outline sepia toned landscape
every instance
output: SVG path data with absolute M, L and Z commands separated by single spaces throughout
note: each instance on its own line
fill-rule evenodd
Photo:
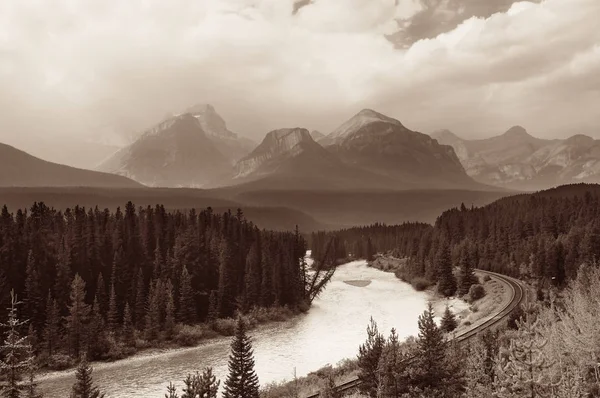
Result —
M 0 397 L 13 398 L 588 398 L 600 396 L 600 2 L 593 0 L 214 0 L 53 1 L 5 0 L 0 5 Z

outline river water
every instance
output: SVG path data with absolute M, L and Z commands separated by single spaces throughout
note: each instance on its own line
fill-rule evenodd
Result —
M 261 327 L 252 331 L 257 372 L 262 385 L 272 382 L 291 379 L 295 368 L 299 377 L 328 364 L 335 364 L 344 358 L 354 358 L 366 336 L 366 327 L 371 316 L 376 320 L 381 331 L 386 334 L 395 326 L 401 338 L 417 334 L 417 318 L 425 308 L 428 298 L 425 293 L 415 292 L 411 286 L 400 281 L 392 274 L 367 267 L 365 261 L 355 261 L 339 267 L 327 288 L 313 304 L 309 312 L 282 323 Z M 218 377 L 224 380 L 226 375 L 230 338 L 218 338 L 198 347 L 170 351 L 149 355 L 142 355 L 116 362 L 94 364 L 93 378 L 109 398 L 136 398 L 163 397 L 170 380 L 179 385 L 187 374 L 211 365 Z M 48 398 L 67 398 L 74 380 L 73 371 L 48 373 L 40 379 L 40 387 Z M 367 286 L 359 287 L 344 281 L 372 281 Z

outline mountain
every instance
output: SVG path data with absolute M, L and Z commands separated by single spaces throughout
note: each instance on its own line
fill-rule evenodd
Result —
M 313 188 L 317 187 L 332 188 L 339 188 L 360 183 L 359 179 L 370 177 L 360 170 L 356 170 L 344 164 L 334 155 L 315 142 L 308 130 L 303 128 L 285 128 L 269 132 L 258 147 L 236 164 L 231 184 L 240 184 L 252 182 L 251 187 L 256 188 Z
M 441 143 L 453 146 L 468 174 L 476 180 L 483 183 L 520 189 L 543 189 L 563 184 L 579 182 L 600 182 L 600 142 L 584 135 L 577 135 L 565 140 L 544 140 L 532 136 L 522 127 L 516 125 L 501 135 L 486 139 L 474 140 L 465 140 L 446 130 L 438 131 L 431 135 Z
M 200 104 L 187 109 L 184 113 L 188 113 L 197 118 L 202 129 L 208 137 L 222 154 L 230 161 L 232 165 L 256 147 L 256 143 L 248 138 L 241 137 L 228 129 L 225 120 L 218 114 L 213 106 L 209 104 Z
M 314 141 L 317 142 L 322 139 L 326 137 L 325 134 L 324 134 L 317 130 L 313 130 L 310 134 Z
M 403 189 L 425 188 L 430 189 L 467 188 L 486 188 L 471 179 L 466 173 L 452 146 L 442 145 L 428 135 L 413 131 L 407 128 L 399 121 L 369 109 L 364 109 L 339 127 L 326 137 L 333 143 L 326 148 L 346 164 L 361 169 L 390 181 L 390 188 Z
M 185 113 L 170 118 L 160 123 L 147 131 L 132 144 L 120 150 L 100 165 L 99 170 L 126 176 L 149 186 L 172 187 L 199 187 L 203 186 L 231 168 L 230 159 L 221 153 L 217 146 L 204 130 L 198 116 L 191 113 Z M 209 128 L 215 128 L 210 134 L 225 134 L 224 130 L 216 130 L 221 126 L 217 123 L 209 124 Z M 209 123 L 215 122 L 210 118 Z
M 128 188 L 141 187 L 141 185 L 127 178 L 111 174 L 75 168 L 43 160 L 8 145 L 0 144 L 0 186 L 5 187 L 91 187 L 114 188 Z

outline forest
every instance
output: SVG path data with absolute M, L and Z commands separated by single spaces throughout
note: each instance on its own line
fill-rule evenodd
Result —
M 91 360 L 120 358 L 131 353 L 135 347 L 173 339 L 178 331 L 183 344 L 187 346 L 186 326 L 201 322 L 212 325 L 222 319 L 230 319 L 228 335 L 233 333 L 233 316 L 263 308 L 281 308 L 289 311 L 306 310 L 332 273 L 309 272 L 304 259 L 307 244 L 300 232 L 276 232 L 261 230 L 245 219 L 242 211 L 215 214 L 210 207 L 200 212 L 167 211 L 163 206 L 137 208 L 130 202 L 115 211 L 78 207 L 60 212 L 41 203 L 34 203 L 30 209 L 19 209 L 13 215 L 5 205 L 0 214 L 0 319 L 7 320 L 12 290 L 22 304 L 18 316 L 29 321 L 27 335 L 39 360 L 55 368 L 71 366 L 84 354 Z
M 439 216 L 434 225 L 419 223 L 407 223 L 400 225 L 377 224 L 331 232 L 316 232 L 311 235 L 310 240 L 313 253 L 320 255 L 328 238 L 334 234 L 339 240 L 338 256 L 350 252 L 354 257 L 371 259 L 378 252 L 391 252 L 396 256 L 408 259 L 407 264 L 402 276 L 407 279 L 424 278 L 433 284 L 452 276 L 447 270 L 455 267 L 484 269 L 528 280 L 539 281 L 540 286 L 564 286 L 567 281 L 574 278 L 580 265 L 585 262 L 592 262 L 600 256 L 600 185 L 574 184 L 536 193 L 504 198 L 486 206 L 468 208 L 464 205 L 446 211 Z

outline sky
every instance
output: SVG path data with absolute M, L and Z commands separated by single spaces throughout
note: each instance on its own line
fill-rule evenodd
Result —
M 18 145 L 39 156 L 69 158 L 74 141 L 122 145 L 166 116 L 198 103 L 211 103 L 236 133 L 259 140 L 270 130 L 285 127 L 305 127 L 327 133 L 363 108 L 371 108 L 395 118 L 413 130 L 427 133 L 446 128 L 465 138 L 479 138 L 499 134 L 514 125 L 522 125 L 534 136 L 552 138 L 584 133 L 600 139 L 600 0 L 544 0 L 537 2 L 514 2 L 510 0 L 118 0 L 3 0 L 0 9 L 0 142 Z

